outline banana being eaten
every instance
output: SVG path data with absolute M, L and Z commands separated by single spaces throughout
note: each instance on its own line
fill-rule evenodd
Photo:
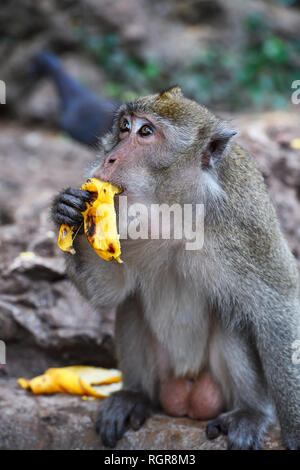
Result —
M 117 262 L 122 263 L 120 258 L 121 250 L 116 222 L 116 215 L 114 205 L 114 196 L 123 190 L 107 182 L 103 182 L 95 178 L 90 178 L 81 187 L 81 189 L 92 193 L 92 200 L 87 203 L 87 209 L 83 212 L 84 224 L 84 230 L 86 237 L 97 254 L 102 258 L 109 261 L 115 258 Z M 60 228 L 58 239 L 58 247 L 62 250 L 75 255 L 75 250 L 73 246 L 73 241 L 76 235 L 74 228 L 63 224 Z

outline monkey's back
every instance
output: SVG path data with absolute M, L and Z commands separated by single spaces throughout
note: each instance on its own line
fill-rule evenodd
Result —
M 236 268 L 241 272 L 247 273 L 252 272 L 262 277 L 265 283 L 282 288 L 299 287 L 299 275 L 296 262 L 287 245 L 280 228 L 277 216 L 266 187 L 263 176 L 252 156 L 235 143 L 228 155 L 220 163 L 218 169 L 218 178 L 221 185 L 226 194 L 223 210 L 223 214 L 225 218 L 226 234 L 222 233 L 217 234 L 222 248 L 231 259 Z

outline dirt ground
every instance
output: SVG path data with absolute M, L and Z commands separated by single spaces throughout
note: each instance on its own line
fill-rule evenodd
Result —
M 0 214 L 1 227 L 0 244 L 0 338 L 6 342 L 6 364 L 0 371 L 0 428 L 6 430 L 0 441 L 0 448 L 101 448 L 93 427 L 98 402 L 84 402 L 78 397 L 59 396 L 47 397 L 35 397 L 17 387 L 16 378 L 22 376 L 29 378 L 42 372 L 49 367 L 79 363 L 101 365 L 109 367 L 115 364 L 113 342 L 113 311 L 101 317 L 79 296 L 66 278 L 62 255 L 56 246 L 57 237 L 49 217 L 49 209 L 53 196 L 63 187 L 80 185 L 85 178 L 87 166 L 95 159 L 95 153 L 72 141 L 60 133 L 39 128 L 25 127 L 10 121 L 0 122 L 0 165 L 1 169 Z M 253 115 L 230 116 L 239 133 L 238 141 L 254 155 L 263 172 L 288 242 L 296 257 L 300 260 L 300 151 L 291 147 L 292 140 L 300 137 L 300 115 L 294 112 Z M 175 419 L 159 415 L 150 419 L 148 424 L 137 433 L 131 432 L 120 441 L 118 448 L 174 449 L 225 448 L 225 441 L 221 438 L 212 443 L 205 439 L 204 425 L 188 419 Z M 265 448 L 279 448 L 280 444 L 277 427 L 266 440 Z M 29 251 L 31 255 L 19 255 Z

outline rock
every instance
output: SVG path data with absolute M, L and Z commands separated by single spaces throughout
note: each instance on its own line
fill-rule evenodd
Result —
M 36 356 L 48 357 L 47 367 L 54 364 L 64 365 L 78 363 L 101 365 L 111 367 L 115 365 L 113 339 L 112 311 L 100 316 L 83 300 L 67 280 L 53 282 L 48 278 L 23 283 L 24 291 L 20 288 L 14 293 L 0 295 L 0 317 L 1 339 L 7 342 L 7 364 L 4 369 L 10 374 L 19 374 L 26 369 L 28 373 L 34 373 L 40 365 L 40 360 L 36 360 Z M 31 348 L 36 354 L 30 354 L 31 361 L 26 361 L 25 357 Z
M 55 450 L 78 449 L 86 450 L 97 449 L 105 449 L 94 429 L 96 419 L 102 400 L 88 401 L 83 401 L 81 397 L 58 394 L 50 396 L 36 396 L 18 386 L 16 379 L 0 379 L 0 449 L 14 449 Z M 193 450 L 226 449 L 226 441 L 224 437 L 220 437 L 213 441 L 206 440 L 205 431 L 205 423 L 185 418 L 173 418 L 160 414 L 154 414 L 139 431 L 128 431 L 116 446 L 116 450 Z M 279 426 L 275 426 L 265 438 L 264 449 L 273 450 L 282 448 L 279 438 Z
M 34 280 L 41 280 L 56 281 L 65 278 L 65 271 L 64 260 L 61 258 L 56 259 L 54 256 L 53 258 L 47 257 L 42 257 L 37 255 L 31 251 L 25 251 L 27 252 L 22 252 L 16 257 L 3 275 L 4 279 L 12 276 L 16 273 L 25 274 L 27 278 Z

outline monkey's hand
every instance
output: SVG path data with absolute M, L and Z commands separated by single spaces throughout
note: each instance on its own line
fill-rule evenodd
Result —
M 82 224 L 82 234 L 83 232 L 83 217 L 82 212 L 86 210 L 86 202 L 89 202 L 91 199 L 91 193 L 87 191 L 82 190 L 69 187 L 61 192 L 54 198 L 51 212 L 53 221 L 58 225 L 66 224 L 67 225 L 74 228 L 75 232 Z
M 151 409 L 150 402 L 146 396 L 141 393 L 130 391 L 122 390 L 113 394 L 108 398 L 105 401 L 101 408 L 99 416 L 96 423 L 96 430 L 100 435 L 103 444 L 108 447 L 115 447 L 118 441 L 129 427 L 135 430 L 139 429 L 151 414 Z

